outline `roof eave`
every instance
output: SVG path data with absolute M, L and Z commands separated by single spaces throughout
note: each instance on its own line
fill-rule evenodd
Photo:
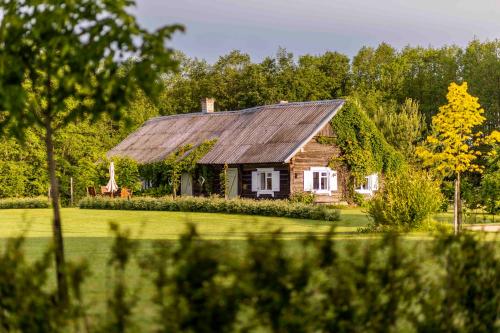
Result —
M 307 138 L 298 144 L 296 148 L 289 154 L 283 162 L 286 163 L 290 163 L 291 159 L 311 140 L 315 137 L 322 128 L 327 125 L 330 121 L 342 107 L 345 103 L 345 101 L 343 101 L 334 109 L 333 109 L 331 113 L 324 118 L 321 122 Z

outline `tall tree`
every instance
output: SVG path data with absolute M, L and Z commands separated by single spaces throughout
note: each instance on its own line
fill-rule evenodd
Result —
M 411 99 L 406 99 L 403 104 L 399 105 L 393 100 L 385 101 L 380 93 L 371 92 L 365 95 L 359 95 L 358 98 L 362 107 L 384 136 L 387 142 L 399 151 L 410 161 L 415 161 L 415 145 L 422 139 L 422 135 L 425 130 L 425 122 L 419 110 L 419 103 Z
M 477 40 L 470 42 L 465 51 L 462 62 L 463 66 L 463 79 L 470 83 L 472 93 L 479 97 L 479 99 L 485 111 L 486 122 L 483 125 L 483 131 L 489 131 L 500 128 L 500 40 L 488 41 L 482 43 Z
M 369 47 L 362 47 L 358 53 L 353 59 L 352 66 L 352 72 L 354 88 L 360 92 L 375 91 L 382 92 L 387 98 L 393 98 L 400 95 L 405 72 L 406 64 L 403 62 L 396 49 L 386 43 L 381 43 L 376 49 Z
M 396 97 L 400 103 L 406 98 L 411 98 L 419 102 L 421 112 L 429 123 L 441 104 L 447 103 L 445 97 L 449 84 L 460 79 L 460 64 L 463 51 L 457 46 L 445 46 L 439 49 L 433 48 L 411 47 L 407 46 L 400 53 L 401 62 L 405 64 L 405 69 L 403 76 L 402 86 L 399 94 Z
M 467 91 L 467 82 L 460 85 L 454 83 L 450 84 L 447 96 L 448 104 L 441 106 L 437 115 L 432 118 L 432 134 L 428 136 L 426 142 L 427 146 L 418 147 L 417 152 L 427 166 L 435 166 L 439 172 L 454 174 L 455 179 L 454 228 L 456 233 L 460 232 L 462 222 L 461 209 L 460 182 L 461 174 L 467 171 L 481 171 L 481 166 L 477 164 L 476 160 L 481 153 L 478 148 L 481 144 L 498 139 L 498 132 L 493 132 L 490 136 L 486 137 L 481 133 L 474 130 L 485 121 L 484 111 L 478 102 L 478 98 L 470 95 Z
M 183 28 L 177 25 L 163 27 L 152 33 L 140 27 L 128 10 L 135 2 L 128 0 L 75 0 L 71 1 L 55 0 L 32 0 L 18 1 L 0 0 L 0 9 L 3 15 L 0 27 L 0 96 L 1 128 L 11 134 L 21 136 L 25 129 L 35 126 L 43 128 L 47 157 L 47 165 L 51 189 L 53 212 L 53 231 L 58 289 L 58 301 L 63 305 L 67 303 L 68 293 L 65 268 L 64 251 L 59 204 L 59 187 L 56 175 L 56 160 L 54 156 L 54 134 L 68 123 L 87 118 L 98 119 L 101 114 L 107 114 L 114 120 L 120 120 L 124 108 L 134 96 L 139 88 L 148 93 L 156 92 L 158 87 L 158 75 L 176 67 L 171 50 L 164 45 L 174 32 Z

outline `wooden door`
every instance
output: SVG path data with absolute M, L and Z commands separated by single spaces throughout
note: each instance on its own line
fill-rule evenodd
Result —
M 226 188 L 228 192 L 227 195 L 229 199 L 234 198 L 238 196 L 238 169 L 236 168 L 229 168 L 227 169 L 226 182 Z
M 192 196 L 193 194 L 192 178 L 191 174 L 187 173 L 183 173 L 181 176 L 181 196 Z

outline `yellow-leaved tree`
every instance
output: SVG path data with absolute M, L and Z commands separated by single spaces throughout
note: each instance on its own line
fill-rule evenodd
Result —
M 460 186 L 460 180 L 461 174 L 467 171 L 482 172 L 482 166 L 478 165 L 476 159 L 482 154 L 478 149 L 479 145 L 490 144 L 499 140 L 499 132 L 495 131 L 488 136 L 474 129 L 485 121 L 484 112 L 479 103 L 478 98 L 470 95 L 467 91 L 467 83 L 465 82 L 460 85 L 452 82 L 448 88 L 447 98 L 448 104 L 441 106 L 437 115 L 432 118 L 432 134 L 428 136 L 423 146 L 417 148 L 416 154 L 422 159 L 424 166 L 435 167 L 437 171 L 443 174 L 455 176 L 454 217 L 454 229 L 456 234 L 460 231 L 462 222 Z

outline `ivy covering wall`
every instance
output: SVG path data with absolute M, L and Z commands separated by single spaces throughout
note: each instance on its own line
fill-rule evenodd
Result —
M 150 194 L 158 194 L 158 195 L 175 193 L 178 189 L 180 185 L 180 178 L 183 173 L 187 173 L 194 175 L 197 170 L 206 181 L 202 185 L 206 192 L 211 192 L 210 184 L 209 180 L 212 179 L 212 175 L 208 174 L 209 171 L 203 166 L 197 165 L 198 161 L 210 151 L 218 140 L 215 139 L 204 141 L 204 142 L 197 146 L 190 144 L 182 146 L 167 156 L 164 160 L 157 162 L 138 166 L 141 178 L 151 181 L 153 186 Z
M 367 175 L 377 172 L 383 172 L 385 173 L 399 171 L 405 163 L 403 156 L 388 144 L 380 132 L 364 112 L 361 105 L 355 100 L 349 99 L 339 112 L 335 116 L 331 122 L 335 137 L 322 137 L 318 138 L 318 142 L 325 144 L 335 144 L 343 151 L 340 157 L 332 160 L 332 164 L 346 165 L 354 179 L 360 181 Z

